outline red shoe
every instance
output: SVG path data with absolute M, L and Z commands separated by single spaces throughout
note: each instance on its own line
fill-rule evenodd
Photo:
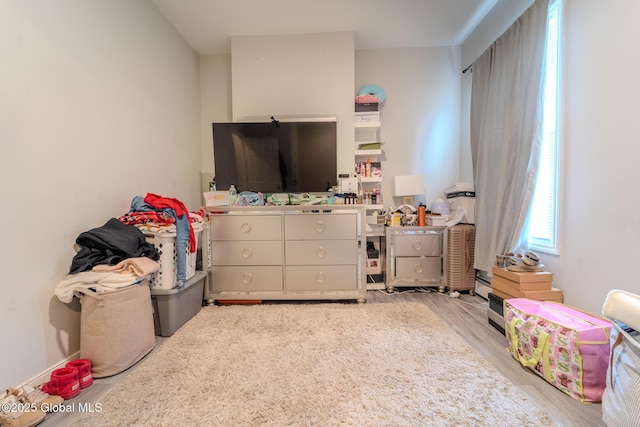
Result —
M 51 395 L 56 395 L 61 397 L 66 400 L 77 396 L 81 390 L 79 378 L 78 369 L 74 367 L 65 367 L 54 370 L 51 374 L 51 378 L 49 382 L 42 385 L 42 391 Z
M 72 367 L 77 369 L 79 373 L 79 377 L 80 385 L 82 389 L 89 387 L 93 382 L 93 378 L 91 370 L 91 363 L 89 359 L 77 359 L 71 361 L 66 364 L 66 367 Z

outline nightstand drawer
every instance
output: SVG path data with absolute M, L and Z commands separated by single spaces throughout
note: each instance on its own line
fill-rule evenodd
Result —
M 441 257 L 397 257 L 395 260 L 395 271 L 396 279 L 401 280 L 409 280 L 430 281 L 439 282 L 441 279 Z
M 285 256 L 287 265 L 334 265 L 357 264 L 357 241 L 353 240 L 315 240 L 313 241 L 289 241 L 285 242 Z
M 282 266 L 254 266 L 232 267 L 222 266 L 224 267 L 213 267 L 211 271 L 211 287 L 212 291 L 237 291 L 241 292 L 258 291 L 283 291 L 283 279 Z
M 210 233 L 212 241 L 225 240 L 237 241 L 238 240 L 282 240 L 282 220 L 280 215 L 257 215 L 253 216 L 243 215 L 212 215 L 210 222 Z
M 355 290 L 357 286 L 357 273 L 356 266 L 347 265 L 349 266 L 287 266 L 285 273 L 285 284 L 286 290 L 303 291 L 340 290 Z
M 215 241 L 212 245 L 211 259 L 213 265 L 282 265 L 283 261 L 283 245 L 282 241 Z
M 405 235 L 399 235 L 395 237 L 395 256 L 399 257 L 406 256 L 440 256 L 441 251 L 440 244 L 440 234 L 435 233 L 433 234 L 423 234 L 413 235 L 409 234 Z
M 357 235 L 357 219 L 356 214 L 306 214 L 302 215 L 291 215 L 285 216 L 285 239 L 290 240 L 319 239 L 355 239 Z

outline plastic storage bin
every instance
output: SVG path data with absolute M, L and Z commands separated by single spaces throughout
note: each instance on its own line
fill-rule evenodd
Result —
M 163 289 L 167 290 L 175 288 L 177 280 L 177 260 L 176 233 L 169 233 L 149 234 L 145 234 L 147 242 L 152 243 L 157 249 L 160 255 L 158 262 L 160 265 L 160 270 L 150 275 L 149 283 L 152 290 L 157 289 Z M 182 249 L 186 251 L 186 274 L 185 281 L 193 277 L 196 271 L 197 251 L 192 253 L 189 250 L 189 245 Z M 193 229 L 196 240 L 196 248 L 202 231 Z
M 173 333 L 198 313 L 202 306 L 204 291 L 204 286 L 208 272 L 204 271 L 198 271 L 192 278 L 187 281 L 183 287 L 166 290 L 162 289 L 157 289 L 151 290 L 151 296 L 154 313 L 153 312 L 154 321 L 155 335 L 166 337 L 173 335 Z

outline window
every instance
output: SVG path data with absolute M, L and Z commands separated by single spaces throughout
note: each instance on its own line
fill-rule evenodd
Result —
M 554 254 L 558 254 L 558 221 L 559 189 L 560 119 L 560 99 L 561 63 L 560 59 L 561 37 L 561 0 L 551 0 L 549 6 L 545 56 L 543 114 L 543 137 L 540 153 L 540 167 L 535 187 L 529 225 L 528 246 L 537 250 Z

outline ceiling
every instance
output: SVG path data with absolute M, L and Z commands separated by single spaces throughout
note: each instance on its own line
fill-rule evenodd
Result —
M 462 44 L 477 25 L 499 0 L 232 0 L 152 0 L 156 7 L 199 54 L 229 53 L 231 36 L 262 36 L 354 31 L 356 49 L 455 46 Z

